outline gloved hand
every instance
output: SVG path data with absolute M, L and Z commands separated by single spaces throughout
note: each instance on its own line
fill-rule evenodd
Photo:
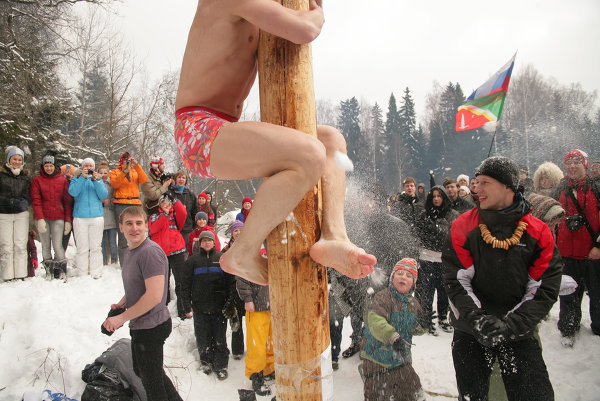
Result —
M 47 231 L 47 227 L 46 223 L 44 219 L 38 219 L 37 221 L 36 219 L 36 224 L 38 232 L 39 233 L 41 234 L 46 232 Z
M 37 269 L 38 267 L 38 261 L 37 259 L 33 259 L 32 258 L 31 263 L 34 269 Z
M 69 234 L 72 228 L 72 226 L 71 222 L 64 221 L 64 235 L 65 235 Z
M 392 344 L 393 351 L 395 360 L 396 359 L 405 359 L 408 357 L 410 350 L 411 344 L 409 343 L 401 337 L 398 337 Z
M 492 315 L 484 315 L 473 321 L 473 329 L 479 342 L 486 347 L 492 347 L 509 338 L 512 333 L 510 328 L 504 320 Z
M 234 304 L 231 302 L 226 302 L 222 310 L 222 312 L 223 316 L 227 319 L 231 319 L 237 316 L 237 311 Z

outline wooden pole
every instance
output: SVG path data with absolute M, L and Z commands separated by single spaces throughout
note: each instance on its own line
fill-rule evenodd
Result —
M 268 238 L 268 252 L 270 299 L 275 357 L 277 399 L 285 401 L 318 401 L 332 399 L 332 391 L 328 307 L 327 274 L 326 269 L 312 261 L 308 252 L 320 235 L 321 198 L 319 184 L 303 198 L 290 217 L 273 231 Z M 310 135 L 316 135 L 316 109 L 314 95 L 310 45 L 297 45 L 261 31 L 259 44 L 258 61 L 261 115 L 262 121 L 297 129 Z M 273 0 L 293 9 L 308 9 L 308 0 Z

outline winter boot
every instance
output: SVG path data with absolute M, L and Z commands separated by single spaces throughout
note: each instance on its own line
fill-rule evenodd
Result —
M 250 390 L 242 389 L 238 389 L 239 399 L 241 401 L 256 401 L 256 396 L 254 391 Z
M 255 393 L 259 395 L 260 396 L 270 395 L 271 391 L 269 387 L 265 384 L 263 374 L 262 372 L 258 372 L 260 373 L 255 373 L 250 376 L 250 380 L 252 381 L 252 387 Z
M 336 359 L 336 361 L 332 361 L 332 367 L 333 371 L 337 371 L 339 368 L 339 363 Z
M 199 370 L 203 372 L 204 374 L 208 375 L 213 372 L 212 366 L 211 364 L 204 362 L 200 362 Z
M 428 329 L 428 333 L 433 336 L 438 336 L 439 334 L 436 329 L 435 324 L 432 323 L 429 327 Z
M 347 348 L 344 352 L 343 350 L 342 357 L 345 358 L 349 358 L 351 357 L 360 351 L 360 346 L 358 343 L 354 342 L 352 342 L 352 343 L 349 348 Z
M 438 324 L 441 330 L 447 333 L 449 333 L 453 332 L 453 328 L 446 319 L 438 319 Z
M 45 275 L 46 280 L 50 280 L 53 278 L 54 272 L 54 261 L 51 259 L 47 260 L 44 260 L 42 263 L 46 272 L 46 277 Z
M 575 341 L 575 337 L 573 336 L 563 336 L 561 339 L 561 345 L 566 348 L 573 348 L 574 346 Z
M 267 375 L 264 375 L 264 380 L 269 381 L 274 381 L 275 379 L 275 371 L 273 371 L 273 372 Z
M 218 379 L 218 380 L 222 381 L 228 378 L 228 373 L 227 369 L 222 369 L 215 372 Z
M 67 261 L 68 260 L 65 259 L 58 261 L 55 262 L 54 273 L 54 277 L 62 280 L 66 282 L 67 280 Z

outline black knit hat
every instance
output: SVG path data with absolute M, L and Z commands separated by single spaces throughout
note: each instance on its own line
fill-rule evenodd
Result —
M 519 179 L 519 166 L 512 160 L 508 158 L 499 156 L 494 156 L 484 160 L 476 170 L 475 176 L 484 175 L 494 178 L 511 189 L 516 193 L 517 191 Z

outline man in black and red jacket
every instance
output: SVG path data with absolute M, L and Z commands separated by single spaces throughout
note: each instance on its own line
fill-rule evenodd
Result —
M 600 335 L 600 244 L 598 236 L 600 229 L 600 219 L 599 215 L 600 201 L 600 179 L 590 177 L 587 173 L 589 158 L 586 153 L 577 148 L 568 152 L 564 158 L 564 165 L 566 176 L 559 185 L 554 196 L 561 204 L 567 215 L 566 221 L 558 226 L 557 245 L 563 258 L 565 269 L 564 273 L 573 277 L 578 284 L 578 288 L 574 293 L 560 297 L 560 312 L 558 324 L 558 328 L 563 336 L 562 343 L 564 347 L 573 347 L 575 336 L 579 330 L 582 315 L 581 306 L 584 290 L 587 289 L 590 301 L 589 307 L 591 320 L 591 327 L 593 334 Z
M 529 205 L 517 189 L 519 169 L 516 163 L 506 157 L 492 157 L 483 161 L 476 173 L 476 191 L 479 197 L 478 207 L 464 213 L 452 223 L 448 241 L 442 252 L 444 280 L 451 307 L 450 320 L 455 329 L 452 351 L 460 399 L 487 400 L 489 377 L 494 359 L 498 358 L 507 394 L 509 400 L 553 401 L 554 395 L 538 341 L 533 336 L 534 329 L 549 311 L 557 299 L 561 282 L 562 263 L 551 232 L 543 222 L 529 214 Z

